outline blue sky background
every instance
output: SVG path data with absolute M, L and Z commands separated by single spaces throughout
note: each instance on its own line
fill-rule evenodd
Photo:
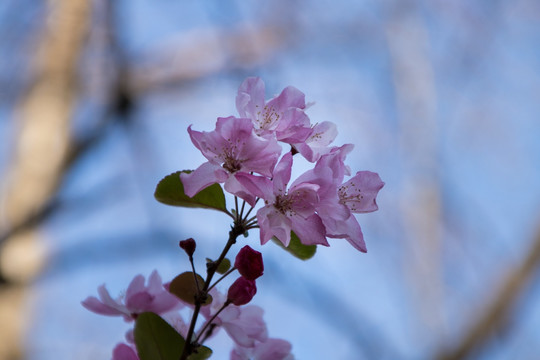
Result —
M 537 231 L 540 208 L 540 4 L 533 0 L 498 1 L 464 0 L 402 1 L 208 1 L 133 0 L 117 2 L 115 22 L 120 48 L 135 87 L 135 106 L 127 119 L 110 118 L 104 137 L 68 170 L 56 196 L 62 205 L 40 225 L 50 255 L 46 267 L 33 284 L 26 306 L 31 320 L 25 342 L 28 360 L 107 359 L 129 326 L 116 318 L 101 317 L 85 310 L 79 303 L 105 282 L 113 295 L 120 294 L 136 274 L 149 275 L 154 268 L 167 280 L 189 268 L 176 243 L 183 238 L 196 237 L 198 268 L 203 269 L 204 257 L 217 257 L 225 241 L 229 224 L 227 216 L 209 211 L 168 207 L 152 199 L 155 186 L 162 177 L 177 170 L 196 168 L 204 159 L 190 142 L 186 129 L 191 123 L 196 130 L 212 131 L 217 117 L 235 115 L 236 88 L 246 76 L 260 76 L 266 83 L 268 97 L 293 84 L 316 104 L 307 111 L 312 122 L 334 121 L 340 132 L 334 144 L 354 143 L 355 149 L 346 160 L 353 171 L 368 170 L 378 172 L 386 184 L 378 196 L 378 212 L 358 216 L 369 251 L 363 255 L 341 240 L 333 240 L 311 260 L 302 263 L 271 244 L 260 246 L 256 230 L 242 242 L 263 252 L 266 270 L 253 303 L 263 307 L 271 336 L 290 340 L 296 359 L 428 359 L 456 344 L 495 294 L 506 274 L 522 261 Z M 513 310 L 507 326 L 473 357 L 477 359 L 535 359 L 540 350 L 540 291 L 537 276 L 526 287 Z M 111 60 L 100 46 L 103 24 L 97 15 L 81 68 L 83 91 L 73 122 L 73 135 L 81 139 L 103 119 Z M 1 74 L 15 90 L 24 84 L 25 72 L 13 76 L 13 68 L 24 68 L 24 54 L 32 50 L 33 26 L 22 26 L 44 15 L 39 9 L 18 19 L 26 42 L 0 63 Z M 6 90 L 0 106 L 0 171 L 8 166 L 14 129 L 12 117 L 15 101 Z M 226 358 L 232 343 L 222 334 L 208 343 L 218 358 Z M 0 6 L 3 34 L 12 34 L 5 17 L 15 6 Z M 227 42 L 228 34 L 245 34 L 236 47 Z M 246 48 L 257 49 L 255 58 L 242 55 Z M 262 39 L 253 35 L 262 28 L 269 37 Z M 104 9 L 103 2 L 95 1 L 96 15 Z M 309 167 L 298 164 L 297 175 Z

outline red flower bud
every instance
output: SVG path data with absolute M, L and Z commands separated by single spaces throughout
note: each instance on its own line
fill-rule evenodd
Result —
M 244 305 L 250 302 L 251 300 L 257 292 L 255 280 L 250 280 L 243 277 L 240 277 L 230 286 L 227 297 L 230 302 L 237 306 Z
M 262 275 L 263 275 L 264 268 L 262 256 L 260 252 L 254 250 L 247 245 L 241 249 L 236 257 L 234 266 L 237 268 L 240 274 L 247 279 L 254 280 Z
M 179 242 L 179 246 L 187 253 L 189 257 L 192 257 L 196 247 L 196 243 L 194 239 L 192 238 L 188 238 L 190 239 L 183 240 Z

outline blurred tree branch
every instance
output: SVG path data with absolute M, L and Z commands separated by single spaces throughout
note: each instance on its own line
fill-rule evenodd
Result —
M 48 19 L 35 55 L 32 71 L 32 82 L 19 104 L 16 115 L 18 128 L 14 157 L 8 169 L 2 193 L 2 202 L 0 224 L 0 234 L 12 234 L 2 245 L 2 262 L 21 263 L 16 265 L 18 269 L 35 271 L 43 257 L 35 230 L 31 226 L 23 232 L 13 233 L 10 229 L 21 229 L 23 224 L 35 222 L 36 215 L 43 211 L 60 181 L 71 143 L 70 136 L 70 122 L 77 95 L 76 77 L 78 61 L 87 31 L 90 14 L 90 0 L 57 0 L 49 2 Z M 0 321 L 4 324 L 8 324 L 1 333 L 0 357 L 8 359 L 21 358 L 20 337 L 24 330 L 24 288 L 21 284 L 7 288 L 3 288 L 0 294 Z
M 441 352 L 436 358 L 440 360 L 451 360 L 466 359 L 481 348 L 487 344 L 491 336 L 508 326 L 508 321 L 515 304 L 524 291 L 534 275 L 534 272 L 540 267 L 540 228 L 539 228 L 522 262 L 510 271 L 496 294 L 490 298 L 483 308 L 486 309 L 479 316 L 455 347 Z

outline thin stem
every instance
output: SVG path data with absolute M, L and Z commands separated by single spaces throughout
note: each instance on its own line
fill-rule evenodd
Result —
M 195 342 L 197 342 L 206 329 L 227 306 L 231 304 L 231 303 L 228 299 L 219 310 L 208 320 L 199 333 L 199 334 L 195 340 Z
M 231 274 L 232 272 L 236 270 L 236 269 L 237 268 L 233 267 L 229 270 L 218 279 L 214 284 L 209 287 L 208 291 L 212 290 L 215 286 L 227 276 Z
M 252 222 L 257 219 L 257 216 L 255 215 L 245 221 L 244 223 L 248 224 Z
M 196 276 L 196 271 L 194 265 L 193 258 L 190 254 L 189 258 L 190 264 L 191 262 L 192 271 L 194 279 L 195 285 L 196 283 L 197 292 L 200 293 L 200 290 L 199 283 Z
M 246 214 L 244 218 L 244 219 L 248 219 L 247 218 L 251 212 L 252 211 L 259 200 L 261 198 L 257 198 L 255 202 L 254 206 L 251 207 Z
M 243 214 L 246 202 L 244 201 L 246 200 L 243 200 L 241 209 L 239 219 L 242 219 L 243 218 Z
M 238 200 L 237 196 L 234 196 L 235 204 L 236 218 L 241 218 L 239 217 L 238 206 Z
M 212 279 L 215 274 L 217 269 L 232 246 L 236 241 L 237 237 L 246 231 L 243 225 L 235 222 L 234 227 L 230 230 L 228 241 L 218 259 L 214 262 L 208 268 L 206 281 L 200 294 L 207 294 Z M 190 341 L 193 336 L 195 326 L 203 301 L 200 297 L 196 297 L 194 310 L 186 338 L 186 341 L 180 360 L 186 360 L 188 356 L 192 353 L 194 342 Z

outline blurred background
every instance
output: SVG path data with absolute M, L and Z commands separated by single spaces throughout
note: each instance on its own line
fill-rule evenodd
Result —
M 0 330 L 0 359 L 107 359 L 130 326 L 120 319 L 94 315 L 79 304 L 105 282 L 113 297 L 121 293 L 137 273 L 147 276 L 156 268 L 166 281 L 190 266 L 177 244 L 189 236 L 198 239 L 197 264 L 203 270 L 204 257 L 217 257 L 225 241 L 230 219 L 217 212 L 168 207 L 153 200 L 156 183 L 170 172 L 197 167 L 204 159 L 191 143 L 185 128 L 212 131 L 217 117 L 235 115 L 235 90 L 246 76 L 259 76 L 266 82 L 268 98 L 292 84 L 316 104 L 307 111 L 313 123 L 333 120 L 340 131 L 335 144 L 354 143 L 356 148 L 347 160 L 353 171 L 377 171 L 386 184 L 378 196 L 379 211 L 358 216 L 369 251 L 363 255 L 338 238 L 304 263 L 271 244 L 260 247 L 256 230 L 245 242 L 264 253 L 266 267 L 253 303 L 263 307 L 271 336 L 290 340 L 296 359 L 540 359 L 540 98 L 540 2 L 533 0 L 360 0 L 356 1 L 292 0 L 257 1 L 133 0 L 3 0 L 0 4 Z M 232 343 L 222 334 L 210 341 L 216 359 L 226 359 Z

